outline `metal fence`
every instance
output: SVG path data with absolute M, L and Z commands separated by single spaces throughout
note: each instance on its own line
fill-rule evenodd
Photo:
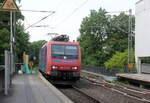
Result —
M 111 70 L 104 67 L 100 67 L 86 66 L 82 66 L 83 69 L 88 71 L 96 73 L 105 75 L 110 76 L 116 76 L 117 73 L 136 73 L 136 69 L 135 68 L 131 69 L 128 69 L 126 65 L 124 69 L 118 69 L 114 68 L 116 69 L 111 69 Z
M 144 73 L 150 73 L 150 64 L 142 63 L 141 66 L 141 72 Z

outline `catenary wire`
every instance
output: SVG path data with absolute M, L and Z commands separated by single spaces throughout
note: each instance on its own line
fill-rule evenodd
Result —
M 49 12 L 53 12 L 55 11 L 51 11 L 39 10 L 21 10 L 19 11 L 30 12 L 40 12 L 47 13 L 45 12 L 51 13 Z
M 58 27 L 58 25 L 66 21 L 67 20 L 76 12 L 90 0 L 86 0 L 76 8 L 66 17 L 64 19 L 54 26 L 54 28 Z
M 53 12 L 48 15 L 44 17 L 38 21 L 32 24 L 26 28 L 25 28 L 24 32 L 25 31 L 31 27 L 35 25 L 44 20 L 56 12 Z

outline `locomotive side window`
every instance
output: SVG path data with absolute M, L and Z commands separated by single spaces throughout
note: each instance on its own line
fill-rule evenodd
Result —
M 39 65 L 42 71 L 44 72 L 46 68 L 46 65 L 47 61 L 46 63 L 47 57 L 47 47 L 46 46 L 44 47 L 40 50 L 40 54 L 39 59 L 40 60 Z
M 76 45 L 59 45 L 53 44 L 52 47 L 52 58 L 62 59 L 66 58 L 64 59 L 78 59 L 78 46 Z

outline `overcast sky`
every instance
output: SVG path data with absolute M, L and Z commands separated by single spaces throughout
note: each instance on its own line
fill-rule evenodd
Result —
M 79 30 L 81 22 L 83 18 L 89 15 L 91 9 L 92 10 L 97 10 L 101 7 L 107 10 L 108 11 L 126 11 L 130 9 L 131 8 L 134 12 L 135 4 L 136 2 L 140 0 L 29 0 L 21 0 L 21 4 L 18 5 L 20 5 L 22 10 L 38 10 L 55 11 L 55 13 L 50 16 L 46 19 L 37 24 L 38 25 L 49 25 L 49 27 L 43 27 L 39 28 L 35 27 L 27 29 L 27 33 L 28 31 L 30 35 L 30 41 L 45 40 L 50 40 L 50 36 L 45 35 L 48 33 L 54 33 L 65 34 L 69 35 L 71 40 L 76 40 L 76 39 L 79 35 Z M 50 13 L 31 12 L 23 11 L 22 12 L 25 17 L 25 22 L 24 20 L 25 28 L 26 28 L 44 17 L 50 14 Z

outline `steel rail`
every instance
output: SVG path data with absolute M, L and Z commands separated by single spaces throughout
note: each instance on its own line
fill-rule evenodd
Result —
M 146 99 L 145 98 L 133 95 L 132 95 L 128 93 L 115 88 L 107 86 L 106 84 L 110 84 L 112 86 L 116 86 L 116 84 L 107 82 L 106 81 L 104 82 L 99 82 L 92 80 L 94 79 L 84 78 L 85 79 L 89 81 L 90 83 L 91 81 L 91 84 L 100 86 L 108 90 L 117 92 L 118 93 L 133 99 L 135 99 L 139 101 L 150 103 L 150 100 Z M 127 91 L 134 92 L 141 94 L 146 94 L 145 92 L 141 92 L 137 90 L 131 89 L 130 87 L 130 89 L 124 86 L 122 86 L 123 89 Z M 150 93 L 146 93 L 148 94 Z
M 74 86 L 72 86 L 73 88 L 74 89 L 84 95 L 96 102 L 101 103 L 107 103 L 105 102 L 101 99 L 97 99 L 94 97 L 82 91 L 78 88 Z

